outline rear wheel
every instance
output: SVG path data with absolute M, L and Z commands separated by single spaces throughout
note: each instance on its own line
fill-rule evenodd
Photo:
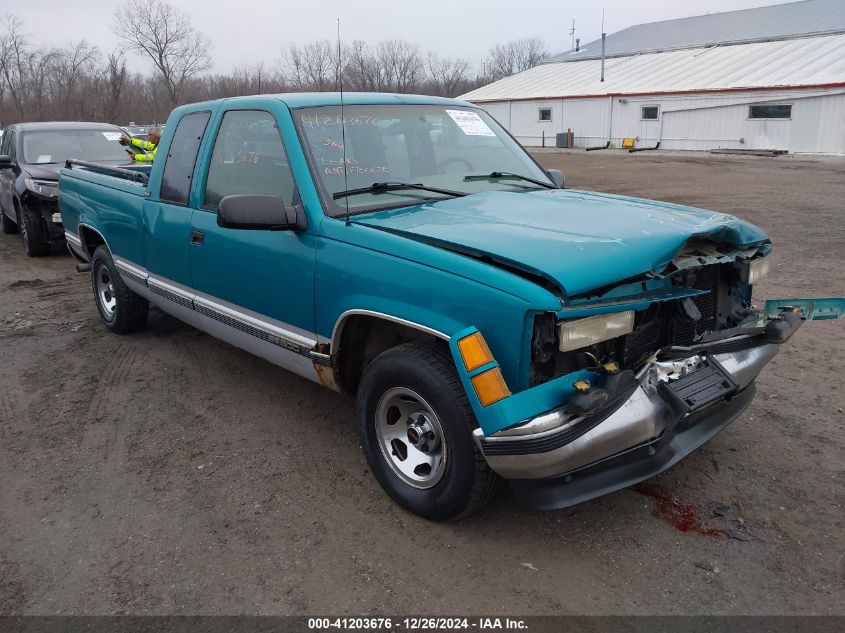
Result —
M 408 343 L 384 352 L 367 367 L 359 388 L 358 400 L 359 436 L 370 467 L 380 484 L 395 501 L 424 518 L 441 521 L 460 519 L 478 510 L 492 498 L 501 481 L 489 468 L 473 441 L 472 431 L 478 425 L 448 354 L 437 348 L 417 343 Z
M 7 215 L 0 206 L 0 231 L 5 234 L 13 234 L 18 231 L 18 227 L 16 223 Z
M 113 332 L 123 334 L 135 331 L 143 327 L 147 319 L 149 304 L 147 300 L 130 290 L 120 277 L 113 260 L 107 248 L 103 244 L 96 249 L 92 258 L 92 287 L 97 307 L 104 325 Z
M 43 223 L 39 217 L 25 205 L 21 205 L 18 209 L 18 226 L 26 254 L 32 257 L 36 257 L 43 256 L 49 253 L 50 248 L 49 241 L 45 239 L 42 228 Z

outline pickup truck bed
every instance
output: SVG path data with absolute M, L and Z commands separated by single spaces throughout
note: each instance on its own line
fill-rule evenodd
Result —
M 85 216 L 96 216 L 98 225 L 109 235 L 109 241 L 113 248 L 129 259 L 136 261 L 143 256 L 137 236 L 143 229 L 143 205 L 149 194 L 147 185 L 117 172 L 105 170 L 99 173 L 89 168 L 64 169 L 61 178 L 61 206 L 66 237 L 71 252 L 81 259 L 88 259 L 82 247 L 79 231 L 88 227 L 84 220 Z M 122 210 L 120 214 L 109 214 L 109 208 Z M 67 227 L 77 227 L 77 231 Z

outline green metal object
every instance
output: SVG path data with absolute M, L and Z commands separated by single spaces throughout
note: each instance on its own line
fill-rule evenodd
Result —
M 776 318 L 783 311 L 790 308 L 798 308 L 805 319 L 812 320 L 827 320 L 836 319 L 845 314 L 845 298 L 814 298 L 812 299 L 775 299 L 766 301 L 764 311 L 767 318 Z

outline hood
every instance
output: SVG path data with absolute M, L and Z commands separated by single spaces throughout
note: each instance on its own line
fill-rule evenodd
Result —
M 767 245 L 769 241 L 766 234 L 758 228 L 731 215 L 672 204 L 575 190 L 533 190 L 529 191 L 492 191 L 359 216 L 355 223 L 390 232 L 476 257 L 488 258 L 504 266 L 545 278 L 570 297 L 652 271 L 661 271 L 675 258 L 689 240 L 695 238 L 742 248 Z
M 41 180 L 58 180 L 61 169 L 64 165 L 64 163 L 59 164 L 26 164 L 22 165 L 23 171 L 27 172 L 31 178 Z

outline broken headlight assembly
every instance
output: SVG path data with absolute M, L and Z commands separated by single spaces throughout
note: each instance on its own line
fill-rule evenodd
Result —
M 769 272 L 770 264 L 769 257 L 760 257 L 746 262 L 742 268 L 741 277 L 742 281 L 750 285 L 754 284 L 765 276 Z
M 566 352 L 580 349 L 590 346 L 631 333 L 634 327 L 634 310 L 630 310 L 622 312 L 590 317 L 559 323 L 559 351 Z
M 48 199 L 52 199 L 57 197 L 59 192 L 58 187 L 58 183 L 54 181 L 43 181 L 26 178 L 24 181 L 26 188 L 31 192 L 40 197 Z

